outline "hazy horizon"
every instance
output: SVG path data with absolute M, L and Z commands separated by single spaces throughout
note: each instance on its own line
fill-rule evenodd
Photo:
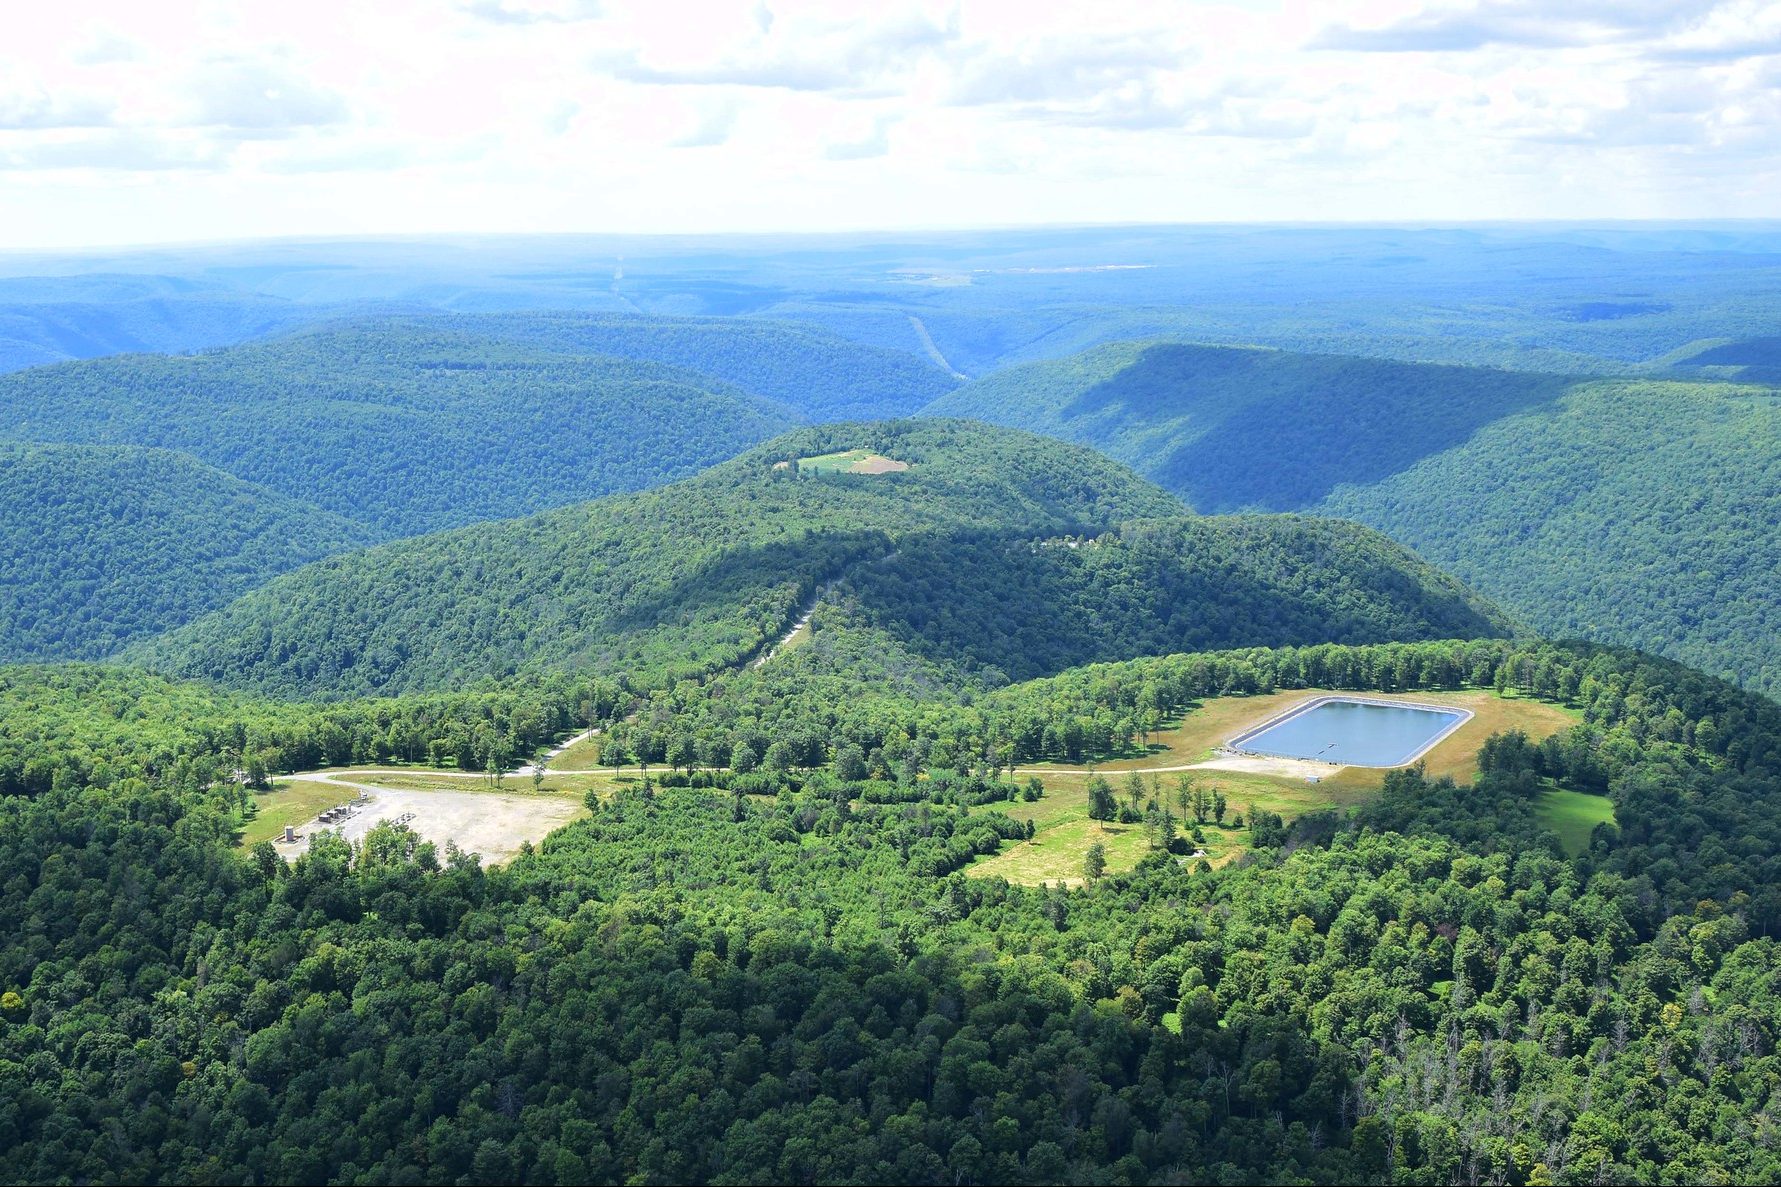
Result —
M 842 227 L 808 231 L 748 229 L 635 232 L 599 229 L 538 231 L 469 229 L 411 233 L 395 231 L 350 234 L 292 233 L 182 240 L 84 243 L 50 247 L 0 246 L 0 261 L 69 260 L 100 255 L 127 257 L 291 247 L 306 248 L 397 246 L 442 247 L 488 244 L 513 245 L 573 241 L 599 247 L 731 244 L 740 249 L 807 243 L 894 244 L 915 236 L 936 239 L 1018 235 L 1137 232 L 1182 233 L 1327 231 L 1332 232 L 1506 232 L 1562 236 L 1566 234 L 1715 231 L 1781 234 L 1781 217 L 1714 218 L 1484 219 L 1420 220 L 1295 220 L 1275 219 L 1155 222 L 956 224 Z

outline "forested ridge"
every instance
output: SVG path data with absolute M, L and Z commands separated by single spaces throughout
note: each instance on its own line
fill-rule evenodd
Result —
M 929 532 L 968 533 L 1011 529 L 1056 533 L 1095 529 L 1124 518 L 1179 512 L 1178 500 L 1088 450 L 1022 433 L 959 422 L 927 420 L 824 426 L 795 431 L 674 486 L 390 544 L 307 567 L 133 654 L 169 671 L 282 693 L 362 693 L 438 687 L 554 666 L 692 675 L 740 662 L 774 638 L 821 581 L 862 557 L 888 552 L 894 539 Z M 881 475 L 800 475 L 795 459 L 862 445 L 910 463 L 909 472 Z
M 1781 630 L 1770 589 L 1781 559 L 1773 526 L 1781 512 L 1781 400 L 1768 388 L 1730 383 L 1588 378 L 1145 340 L 1107 345 L 1064 359 L 1007 369 L 962 388 L 932 405 L 933 411 L 1032 429 L 1099 447 L 1204 511 L 1250 508 L 1334 515 L 1370 524 L 1496 601 L 1513 617 L 1545 635 L 1573 635 L 1651 649 L 1769 692 L 1781 686 Z M 1697 351 L 1682 362 L 1760 381 L 1769 340 L 1755 339 Z
M 135 640 L 171 630 L 308 561 L 385 539 L 554 508 L 606 493 L 652 487 L 686 476 L 804 421 L 912 412 L 956 383 L 913 355 L 855 344 L 807 327 L 772 322 L 561 313 L 362 316 L 196 356 L 126 355 L 0 376 L 0 532 L 8 545 L 0 585 L 0 659 L 100 658 Z M 112 287 L 156 293 L 169 285 L 144 279 Z M 326 311 L 312 307 L 291 320 L 322 318 Z M 60 285 L 83 292 L 93 280 Z
M 968 246 L 866 244 L 813 295 L 818 252 L 613 267 L 603 243 L 575 243 L 576 265 L 489 247 L 482 281 L 389 258 L 387 277 L 304 270 L 298 248 L 226 275 L 311 299 L 370 285 L 464 308 L 511 308 L 553 290 L 575 305 L 808 316 L 884 346 L 775 321 L 592 313 L 378 313 L 188 357 L 134 356 L 0 375 L 0 1151 L 20 1182 L 665 1183 L 1769 1183 L 1781 1178 L 1781 733 L 1773 606 L 1781 439 L 1758 298 L 1729 320 L 1707 306 L 1551 279 L 1536 311 L 1518 279 L 1456 280 L 1410 324 L 1399 275 L 1454 266 L 1420 233 L 1320 265 L 1341 235 L 1305 229 L 1293 271 L 1219 261 L 1213 236 L 1158 268 L 1082 268 L 1056 244 L 977 258 Z M 1314 689 L 1473 706 L 1472 735 L 1405 770 L 1285 776 L 1209 750 Z M 235 330 L 182 281 L 72 278 L 25 291 L 116 291 L 146 302 L 85 330 L 60 309 L 0 313 L 0 361 L 113 341 L 204 342 L 320 316 L 321 306 L 242 300 Z M 1236 335 L 1254 318 L 1280 341 L 1551 363 L 1555 375 L 1149 340 L 997 373 L 965 386 L 910 352 L 926 333 L 972 371 L 1128 332 Z M 446 814 L 524 813 L 546 808 L 487 865 Z M 390 816 L 348 843 L 313 816 L 355 786 Z M 1249 295 L 1225 305 L 1178 305 L 1189 271 Z M 1115 290 L 1154 294 L 1158 306 L 1057 303 Z M 906 469 L 844 473 L 850 452 L 882 454 Z M 301 844 L 258 842 L 300 819 Z M 1532 270 L 1536 247 L 1489 257 Z
M 1471 441 L 1373 486 L 1344 488 L 1324 503 L 1324 510 L 1372 524 L 1501 604 L 1541 633 L 1584 637 L 1653 649 L 1768 693 L 1781 692 L 1781 608 L 1775 597 L 1781 554 L 1781 392 L 1727 384 L 1649 382 L 1583 385 L 1554 406 L 1504 419 L 1480 431 Z
M 910 778 L 911 803 L 862 804 L 834 771 L 786 768 L 776 800 L 676 788 L 633 788 L 506 867 L 488 870 L 383 826 L 357 850 L 324 841 L 296 862 L 231 848 L 239 791 L 205 771 L 234 744 L 226 731 L 100 792 L 75 782 L 0 802 L 0 907 L 13 922 L 0 949 L 0 1134 L 21 1179 L 1025 1182 L 1768 1181 L 1777 1172 L 1781 926 L 1781 709 L 1725 684 L 1637 654 L 1570 645 L 1485 640 L 1174 656 L 1082 669 L 966 704 L 903 700 L 895 736 L 936 747 L 966 719 L 1130 708 L 1294 681 L 1349 687 L 1503 686 L 1572 703 L 1583 720 L 1548 746 L 1498 740 L 1469 790 L 1402 771 L 1354 818 L 1316 817 L 1276 834 L 1257 827 L 1255 856 L 1229 869 L 1198 873 L 1163 855 L 1077 891 L 1013 886 L 956 872 L 1019 831 L 997 810 L 921 797 L 950 783 Z M 593 711 L 637 730 L 705 719 L 737 689 L 774 703 L 767 669 L 658 695 L 635 689 Z M 1608 790 L 1619 818 L 1572 860 L 1533 821 L 1528 798 L 1549 778 Z M 24 668 L 28 702 L 85 717 L 114 670 L 91 668 L 85 685 Z M 899 697 L 808 708 L 892 727 Z
M 0 377 L 0 437 L 23 441 L 141 445 L 180 450 L 227 472 L 364 524 L 385 538 L 539 510 L 613 491 L 634 490 L 683 477 L 799 423 L 801 416 L 785 405 L 684 368 L 508 339 L 423 319 L 353 321 L 192 356 L 122 356 L 32 369 Z
M 139 447 L 0 443 L 0 659 L 100 658 L 124 645 L 190 621 L 272 578 L 318 558 L 369 544 L 375 533 L 349 519 L 241 480 L 183 454 Z
M 1402 639 L 1504 632 L 1507 620 L 1455 584 L 1373 533 L 1343 524 L 1157 521 L 1185 510 L 1167 494 L 1088 450 L 977 424 L 928 419 L 802 429 L 684 483 L 519 520 L 480 525 L 334 558 L 290 575 L 130 655 L 162 670 L 275 693 L 349 695 L 455 686 L 465 680 L 558 669 L 694 677 L 743 662 L 771 643 L 807 601 L 844 597 L 904 645 L 953 669 L 951 680 L 995 684 L 1080 663 L 1188 647 Z M 874 475 L 801 473 L 786 462 L 857 445 L 909 463 L 908 472 Z
M 1494 369 L 1162 341 L 1117 342 L 1062 359 L 1008 368 L 963 387 L 931 406 L 935 414 L 977 418 L 1093 445 L 1176 493 L 1202 512 L 1307 510 L 1339 485 L 1367 485 L 1464 441 L 1481 426 L 1513 412 L 1553 401 L 1576 379 Z
M 340 310 L 299 304 L 262 294 L 244 292 L 208 281 L 170 276 L 91 273 L 79 276 L 0 277 L 0 372 L 94 356 L 135 352 L 172 352 L 202 349 L 279 331 Z
M 434 315 L 424 323 L 572 353 L 590 353 L 663 363 L 691 370 L 787 405 L 812 422 L 878 419 L 909 415 L 957 386 L 958 381 L 914 353 L 861 343 L 807 325 L 750 318 L 675 317 L 552 312 L 496 315 Z
M 1129 521 L 1102 535 L 1085 538 L 988 538 L 966 542 L 933 537 L 910 541 L 888 557 L 849 568 L 829 600 L 859 623 L 894 638 L 897 646 L 988 684 L 1027 679 L 1096 660 L 1233 646 L 1373 642 L 1496 635 L 1512 629 L 1499 611 L 1384 537 L 1357 525 L 1289 516 L 1251 516 Z

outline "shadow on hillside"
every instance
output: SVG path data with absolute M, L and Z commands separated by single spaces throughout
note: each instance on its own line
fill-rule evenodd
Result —
M 1045 676 L 1084 664 L 1119 661 L 1141 656 L 1230 649 L 1500 636 L 1505 628 L 1456 586 L 1425 583 L 1411 560 L 1377 535 L 1351 524 L 1294 517 L 1280 521 L 1246 518 L 1154 521 L 1148 543 L 1126 532 L 1122 547 L 1039 548 L 1014 536 L 966 541 L 937 537 L 902 542 L 896 565 L 861 565 L 849 571 L 844 585 L 869 622 L 924 659 L 970 671 L 996 670 L 1014 682 Z
M 878 530 L 816 531 L 805 537 L 742 545 L 718 551 L 676 578 L 670 587 L 621 610 L 598 628 L 604 635 L 633 641 L 657 631 L 704 631 L 713 641 L 758 629 L 759 636 L 723 649 L 731 652 L 719 666 L 742 662 L 773 642 L 788 621 L 769 612 L 785 582 L 794 582 L 803 590 L 813 589 L 824 580 L 866 557 L 885 554 L 891 547 L 889 536 Z
M 1161 453 L 1125 459 L 1204 513 L 1251 509 L 1276 511 L 1312 508 L 1342 483 L 1373 484 L 1460 443 L 1494 420 L 1555 401 L 1579 381 L 1573 377 L 1253 349 L 1161 344 L 1145 349 L 1135 363 L 1085 391 L 1060 412 L 1067 419 L 1121 412 L 1130 428 L 1181 420 L 1164 438 L 1179 443 Z

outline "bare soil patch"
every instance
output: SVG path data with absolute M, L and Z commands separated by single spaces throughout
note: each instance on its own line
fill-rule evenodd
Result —
M 484 865 L 500 864 L 514 857 L 525 842 L 537 843 L 554 830 L 588 813 L 585 804 L 563 796 L 510 794 L 475 791 L 399 789 L 328 780 L 340 793 L 334 802 L 354 804 L 356 811 L 343 822 L 322 825 L 313 817 L 297 827 L 295 842 L 274 841 L 277 849 L 289 859 L 306 850 L 313 837 L 322 830 L 338 831 L 348 841 L 360 841 L 377 823 L 413 814 L 405 824 L 423 839 L 435 843 L 443 853 L 448 840 L 462 850 L 479 854 Z M 359 791 L 367 792 L 363 798 L 354 798 Z

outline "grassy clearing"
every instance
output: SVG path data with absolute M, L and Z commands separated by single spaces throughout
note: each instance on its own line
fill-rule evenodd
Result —
M 270 790 L 253 794 L 251 800 L 257 811 L 256 817 L 243 823 L 239 844 L 249 846 L 281 836 L 285 825 L 297 826 L 312 818 L 320 811 L 351 798 L 351 792 L 341 787 L 298 780 L 274 781 Z
M 547 769 L 579 770 L 597 767 L 599 762 L 601 739 L 598 735 L 580 740 L 547 763 Z
M 1148 753 L 1104 762 L 1096 768 L 1112 781 L 1116 773 L 1190 764 L 1211 758 L 1215 749 L 1248 728 L 1303 701 L 1325 695 L 1363 695 L 1370 699 L 1407 701 L 1455 706 L 1473 710 L 1474 717 L 1435 747 L 1424 759 L 1430 776 L 1449 775 L 1464 783 L 1476 776 L 1476 752 L 1490 734 L 1520 728 L 1536 741 L 1568 727 L 1580 718 L 1577 712 L 1544 702 L 1518 698 L 1502 698 L 1485 691 L 1344 694 L 1341 690 L 1305 689 L 1248 697 L 1209 698 L 1173 727 L 1151 735 Z M 1325 782 L 1377 788 L 1382 777 L 1378 770 L 1351 767 Z M 1041 765 L 1031 769 L 1044 775 L 1049 766 Z
M 969 877 L 1001 877 L 1012 883 L 1031 885 L 1062 882 L 1072 887 L 1084 882 L 1084 862 L 1089 849 L 1098 842 L 1105 847 L 1107 874 L 1128 872 L 1153 851 L 1142 825 L 1101 824 L 1087 819 L 1067 820 L 1039 831 L 1031 841 L 1007 844 L 999 853 L 975 862 L 966 871 Z M 1239 831 L 1206 828 L 1206 843 L 1201 847 L 1207 860 L 1216 868 L 1233 860 L 1244 850 Z
M 1063 879 L 1080 881 L 1085 851 L 1098 839 L 1107 845 L 1109 872 L 1131 868 L 1146 852 L 1141 826 L 1126 826 L 1138 839 L 1114 845 L 1087 816 L 1087 784 L 1095 773 L 1107 779 L 1123 801 L 1124 781 L 1132 770 L 1141 773 L 1159 801 L 1174 808 L 1173 792 L 1181 772 L 1162 770 L 1208 760 L 1231 736 L 1303 700 L 1329 693 L 1325 690 L 1296 690 L 1260 696 L 1211 698 L 1189 713 L 1179 724 L 1153 735 L 1147 753 L 1100 764 L 1092 770 L 1046 763 L 1020 771 L 1039 776 L 1046 794 L 1038 801 L 1013 803 L 1002 809 L 1013 818 L 1034 821 L 1036 838 L 974 863 L 967 872 L 1027 884 Z M 1490 734 L 1518 728 L 1537 740 L 1570 726 L 1578 714 L 1544 702 L 1498 697 L 1484 690 L 1447 693 L 1364 694 L 1368 696 L 1471 708 L 1475 716 L 1434 748 L 1424 759 L 1431 777 L 1448 775 L 1463 783 L 1475 778 L 1477 749 Z M 1213 769 L 1191 772 L 1200 785 L 1223 792 L 1227 800 L 1227 819 L 1259 807 L 1290 820 L 1312 811 L 1351 806 L 1371 798 L 1383 783 L 1384 770 L 1350 766 L 1316 783 L 1289 776 Z M 1246 830 L 1222 830 L 1210 825 L 1203 827 L 1209 859 L 1216 866 L 1231 862 L 1245 850 Z M 1584 844 L 1599 816 L 1580 826 Z
M 1098 841 L 1105 847 L 1107 873 L 1130 871 L 1150 851 L 1143 828 L 1137 825 L 1108 825 L 1104 830 L 1095 822 L 1084 820 L 1067 821 L 1038 832 L 1033 840 L 1004 846 L 1001 852 L 974 863 L 967 871 L 970 876 L 1001 877 L 1013 883 L 1030 885 L 1060 881 L 1073 886 L 1082 884 L 1084 860 L 1089 848 Z
M 1587 848 L 1591 834 L 1598 824 L 1615 822 L 1613 803 L 1608 797 L 1567 790 L 1549 790 L 1543 794 L 1536 808 L 1536 815 L 1541 824 L 1557 834 L 1567 853 L 1575 857 Z
M 1377 783 L 1370 787 L 1337 786 L 1331 779 L 1318 784 L 1278 776 L 1215 770 L 1191 772 L 1196 782 L 1210 790 L 1221 790 L 1227 799 L 1227 817 L 1257 807 L 1278 813 L 1288 820 L 1311 811 L 1363 802 L 1377 789 Z M 1087 818 L 1087 786 L 1091 775 L 1086 772 L 1060 772 L 1040 776 L 1047 792 L 1039 801 L 1011 804 L 1003 810 L 1016 819 L 1032 819 L 1038 829 L 1066 820 Z M 1158 800 L 1180 814 L 1172 799 L 1178 773 L 1158 773 L 1145 778 L 1155 780 Z M 1114 787 L 1115 793 L 1123 798 L 1125 773 L 1102 770 L 1102 774 Z
M 909 468 L 907 463 L 888 458 L 865 449 L 855 449 L 799 459 L 795 466 L 800 472 L 872 474 L 905 471 Z
M 498 786 L 484 777 L 460 778 L 428 774 L 422 770 L 360 771 L 341 777 L 349 782 L 394 790 L 429 791 L 448 791 L 464 793 L 492 792 L 509 795 L 529 795 L 535 792 L 531 777 L 507 776 Z M 598 773 L 548 774 L 535 790 L 540 795 L 583 797 L 590 791 L 610 792 L 615 786 L 614 776 L 607 771 Z M 621 781 L 628 781 L 637 777 L 633 774 L 619 776 Z

